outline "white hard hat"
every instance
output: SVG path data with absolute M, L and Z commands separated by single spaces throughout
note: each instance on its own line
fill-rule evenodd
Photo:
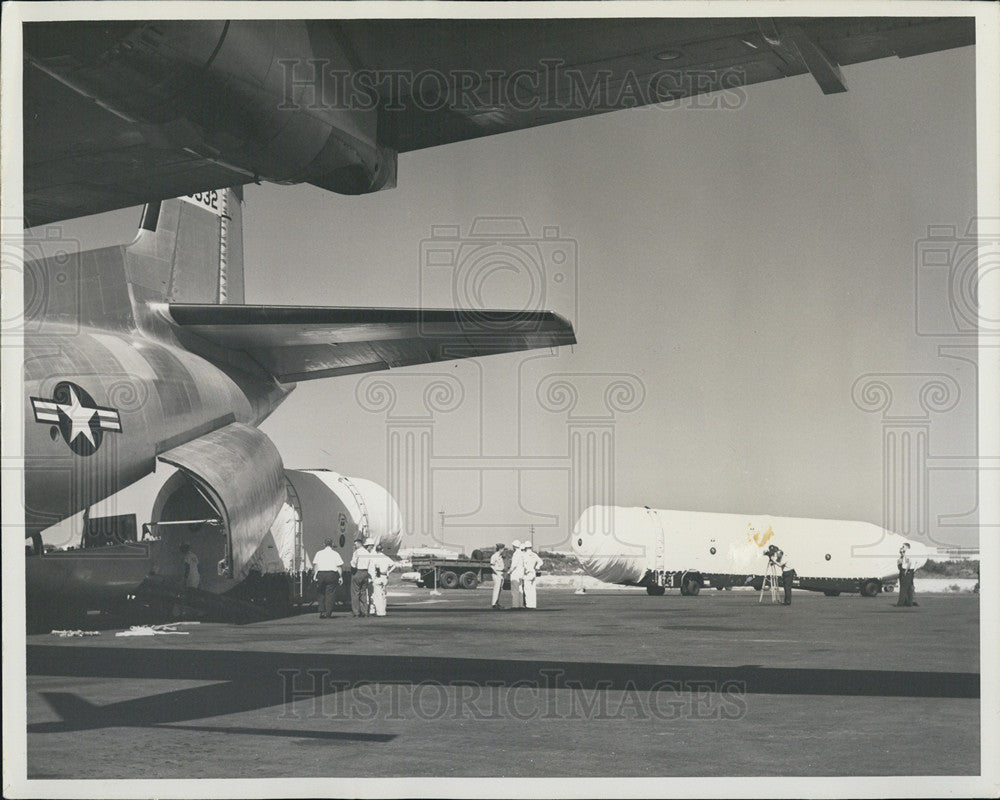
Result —
M 371 546 L 375 544 L 375 542 L 373 538 L 367 538 L 364 542 L 365 547 L 366 546 Z
M 514 539 L 511 544 L 511 547 L 515 549 L 519 549 L 520 548 L 522 543 L 521 544 L 520 540 L 519 540 Z

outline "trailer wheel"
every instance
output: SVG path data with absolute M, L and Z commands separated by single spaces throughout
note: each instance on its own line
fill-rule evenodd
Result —
M 439 579 L 440 587 L 446 589 L 455 589 L 459 584 L 459 580 L 458 576 L 454 571 L 447 570 L 440 573 Z
M 459 578 L 460 585 L 464 589 L 476 589 L 479 583 L 479 580 L 475 572 L 471 571 L 466 571 L 461 574 Z
M 701 588 L 701 582 L 698 577 L 690 576 L 685 576 L 682 580 L 682 584 L 681 593 L 690 596 L 696 596 L 699 592 Z
M 840 591 L 832 590 L 824 590 L 824 595 L 828 597 L 836 597 L 840 595 Z
M 861 587 L 861 595 L 868 597 L 874 597 L 879 591 L 880 585 L 879 581 L 873 579 L 864 582 Z
M 646 589 L 648 595 L 655 596 L 663 596 L 665 593 L 665 587 L 661 586 L 647 586 Z

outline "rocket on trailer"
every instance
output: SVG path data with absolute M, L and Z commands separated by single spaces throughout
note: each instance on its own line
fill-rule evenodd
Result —
M 666 588 L 678 588 L 683 595 L 696 595 L 703 586 L 726 587 L 751 584 L 759 590 L 768 561 L 765 551 L 772 544 L 783 550 L 798 574 L 793 586 L 835 596 L 843 592 L 859 592 L 868 597 L 890 589 L 898 578 L 897 561 L 899 548 L 907 539 L 866 522 L 666 510 L 634 507 L 592 506 L 583 512 L 573 531 L 573 550 L 586 573 L 610 583 L 645 586 L 649 595 L 664 595 Z M 925 563 L 930 551 L 921 543 L 911 542 L 910 560 L 917 569 Z

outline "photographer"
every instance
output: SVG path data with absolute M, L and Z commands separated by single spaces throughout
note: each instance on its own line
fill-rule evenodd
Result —
M 791 595 L 793 579 L 796 577 L 796 573 L 790 564 L 782 550 L 775 547 L 774 552 L 769 556 L 771 563 L 775 564 L 782 574 L 782 585 L 784 592 L 784 605 L 791 605 Z

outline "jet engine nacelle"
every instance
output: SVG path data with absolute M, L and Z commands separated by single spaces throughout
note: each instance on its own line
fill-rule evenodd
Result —
M 71 35 L 58 25 L 26 26 L 25 53 L 31 64 L 126 120 L 146 126 L 143 137 L 164 141 L 185 152 L 246 174 L 248 180 L 264 179 L 276 182 L 307 182 L 343 194 L 361 194 L 395 186 L 397 153 L 377 144 L 377 98 L 365 94 L 346 96 L 344 76 L 351 74 L 351 61 L 326 26 L 299 20 L 170 21 L 97 22 L 75 26 Z

